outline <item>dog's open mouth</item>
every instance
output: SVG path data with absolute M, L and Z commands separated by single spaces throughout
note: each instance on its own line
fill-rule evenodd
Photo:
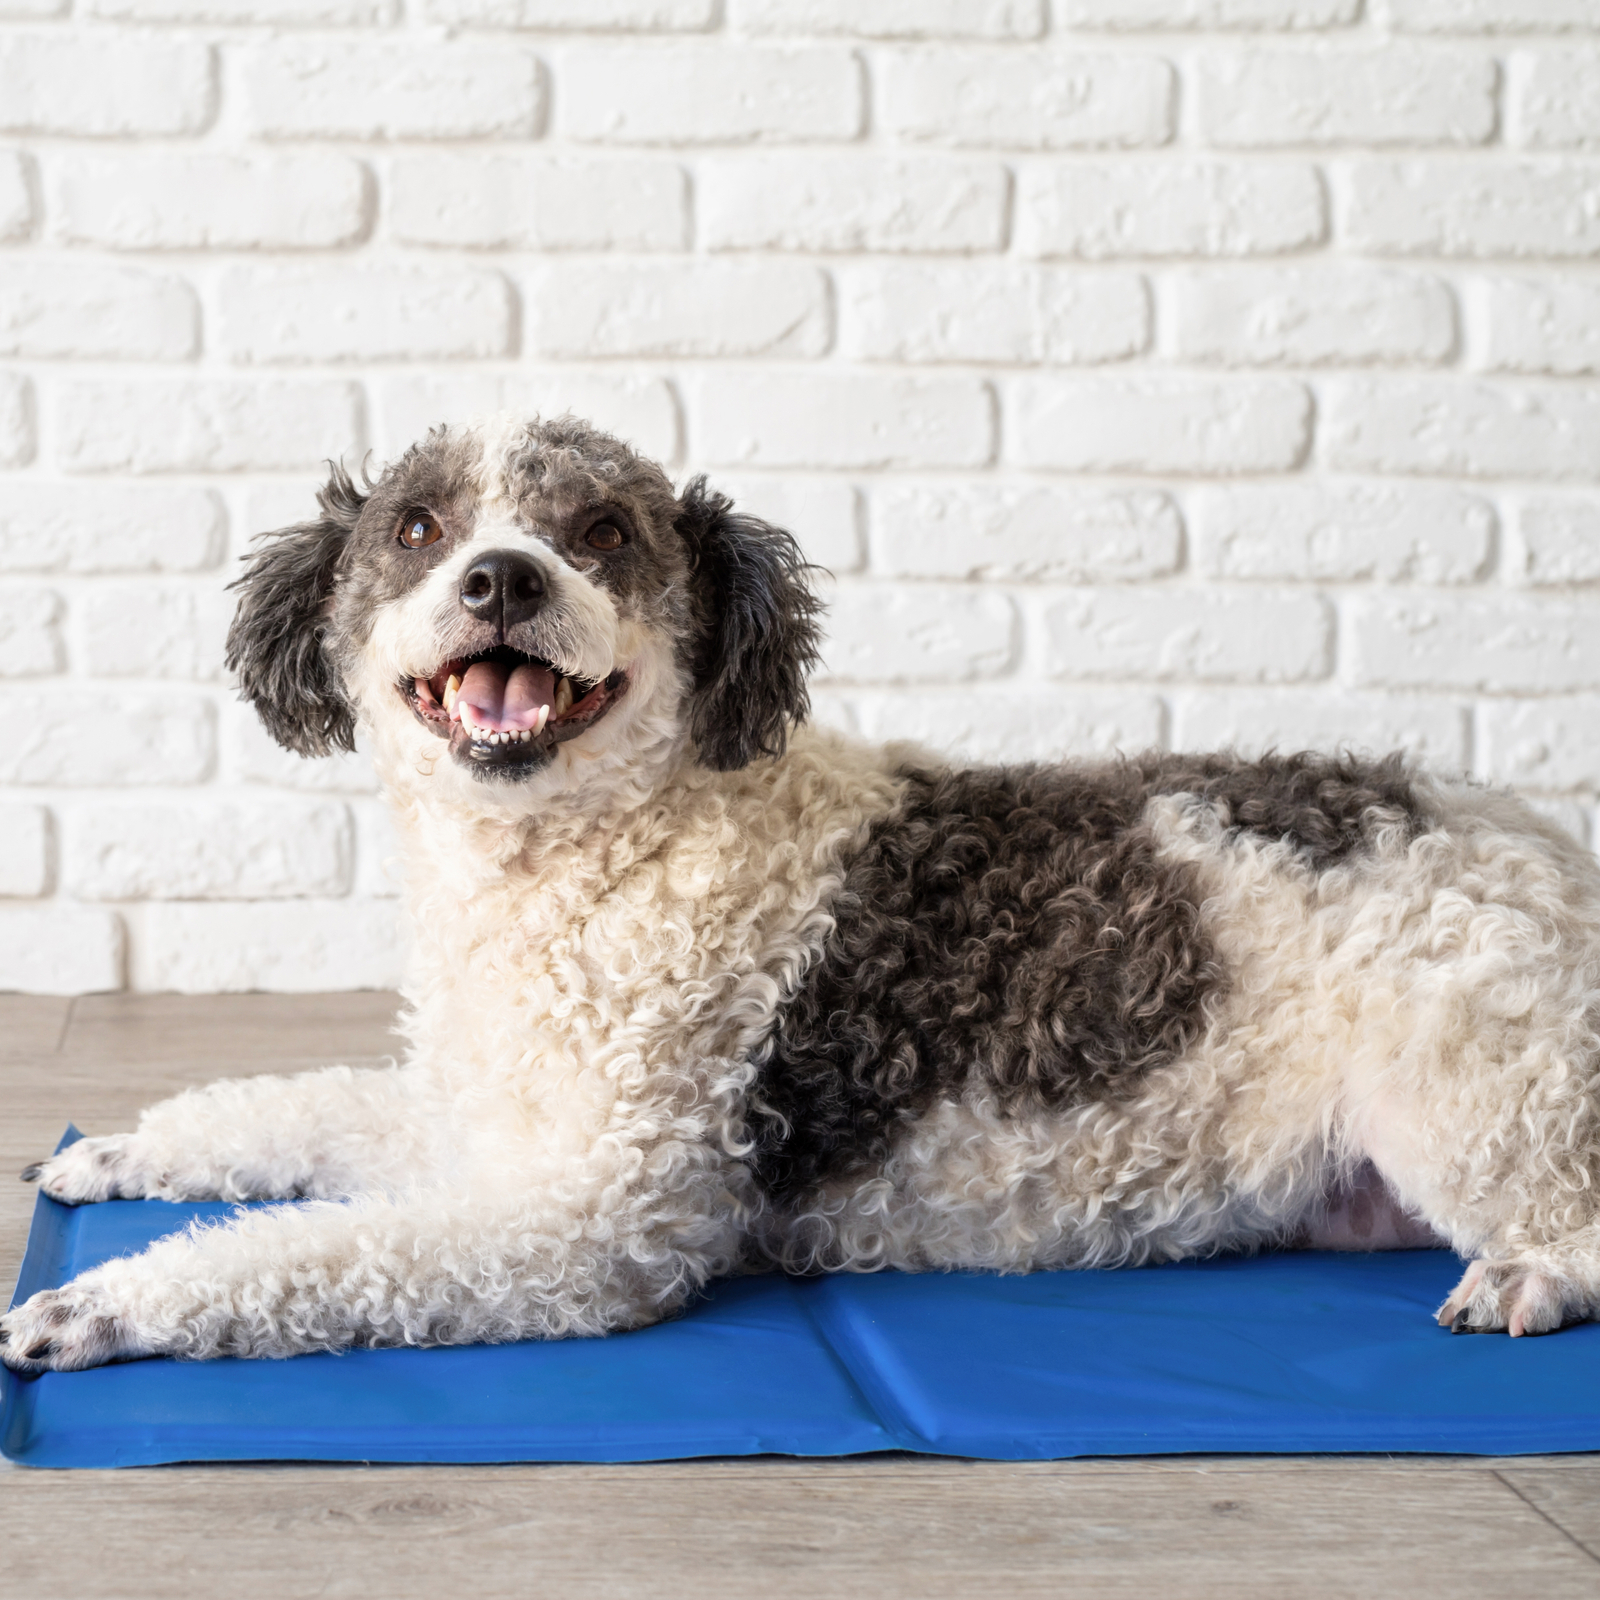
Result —
M 601 719 L 626 691 L 629 675 L 620 669 L 602 680 L 588 681 L 567 676 L 551 664 L 505 645 L 443 663 L 432 676 L 401 680 L 400 691 L 424 725 L 449 740 L 453 754 L 485 768 L 544 763 L 558 743 L 577 737 Z

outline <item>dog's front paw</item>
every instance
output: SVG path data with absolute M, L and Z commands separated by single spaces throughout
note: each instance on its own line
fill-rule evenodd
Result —
M 70 1283 L 58 1289 L 42 1291 L 0 1318 L 0 1360 L 17 1371 L 32 1372 L 77 1370 L 150 1353 L 139 1344 L 125 1318 L 116 1313 L 102 1289 Z
M 1570 1323 L 1585 1320 L 1592 1312 L 1576 1288 L 1554 1275 L 1522 1262 L 1492 1263 L 1474 1260 L 1437 1315 L 1438 1323 L 1456 1333 L 1488 1333 L 1504 1331 L 1515 1337 L 1553 1332 Z
M 38 1179 L 44 1194 L 68 1206 L 121 1198 L 142 1198 L 147 1192 L 133 1149 L 134 1134 L 121 1134 L 81 1139 L 44 1161 L 24 1169 L 23 1180 Z

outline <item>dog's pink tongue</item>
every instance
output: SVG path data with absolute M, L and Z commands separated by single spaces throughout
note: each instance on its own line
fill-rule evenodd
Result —
M 506 683 L 502 715 L 506 726 L 518 728 L 531 727 L 536 721 L 540 708 L 551 705 L 554 697 L 554 674 L 548 667 L 523 664 L 515 668 Z
M 552 703 L 555 677 L 549 668 L 525 664 L 517 666 L 508 676 L 503 666 L 493 661 L 481 661 L 470 666 L 463 678 L 456 702 L 457 707 L 471 706 L 473 725 L 500 731 L 530 727 L 535 723 L 540 707 Z

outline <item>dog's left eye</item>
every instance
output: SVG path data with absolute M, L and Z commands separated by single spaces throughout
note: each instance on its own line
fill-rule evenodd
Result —
M 612 523 L 599 523 L 589 530 L 586 536 L 586 542 L 593 548 L 603 551 L 613 551 L 619 549 L 625 541 L 623 531 Z
M 401 544 L 409 548 L 415 549 L 430 545 L 442 537 L 442 529 L 434 518 L 426 511 L 416 511 L 408 514 L 401 524 L 398 539 Z

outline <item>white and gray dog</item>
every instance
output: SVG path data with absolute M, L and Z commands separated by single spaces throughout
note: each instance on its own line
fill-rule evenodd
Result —
M 711 1278 L 744 1270 L 1095 1268 L 1297 1244 L 1446 1242 L 1472 1262 L 1438 1319 L 1457 1330 L 1544 1333 L 1600 1310 L 1600 868 L 1578 845 L 1507 795 L 1351 757 L 1143 757 L 1104 763 L 968 769 L 802 727 L 820 612 L 793 541 L 694 481 L 678 495 L 661 469 L 586 424 L 502 419 L 430 434 L 363 490 L 335 471 L 316 520 L 269 537 L 250 561 L 229 651 L 244 692 L 285 746 L 322 755 L 364 731 L 398 822 L 413 940 L 403 1065 L 223 1081 L 150 1108 L 134 1132 L 85 1139 L 29 1171 L 55 1199 L 302 1200 L 169 1237 L 33 1298 L 3 1318 L 3 1359 L 18 1369 L 67 1369 L 151 1354 L 202 1357 L 601 1334 L 673 1315 Z

